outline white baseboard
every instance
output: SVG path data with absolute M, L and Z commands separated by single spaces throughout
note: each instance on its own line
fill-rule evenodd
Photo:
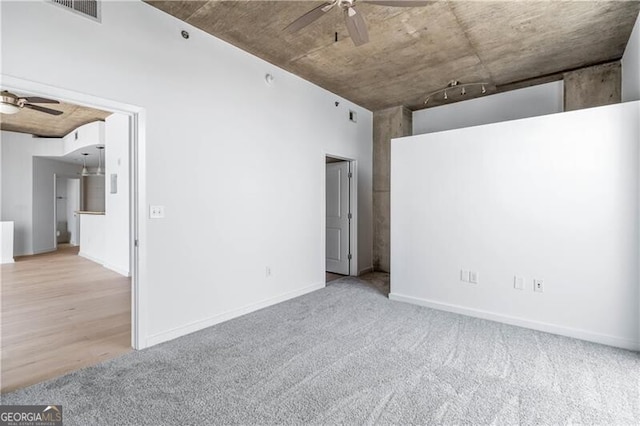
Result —
M 6 259 L 2 259 L 0 262 L 0 264 L 6 264 L 15 263 L 15 262 L 14 258 L 8 258 Z
M 58 249 L 55 247 L 51 247 L 53 248 L 48 248 L 39 250 L 35 250 L 30 254 L 33 255 L 54 252 Z
M 87 254 L 81 251 L 77 255 L 80 256 L 95 263 L 97 263 L 104 267 L 120 274 L 126 277 L 130 277 L 130 272 L 126 270 L 110 264 L 104 263 L 102 260 L 95 257 Z
M 130 272 L 117 266 L 105 263 L 103 263 L 102 266 L 115 272 L 126 277 L 130 277 Z
M 373 272 L 374 271 L 373 266 L 370 266 L 360 270 L 359 269 L 358 276 L 371 272 Z
M 301 289 L 289 292 L 235 309 L 224 312 L 202 320 L 197 321 L 159 333 L 149 336 L 147 339 L 145 347 L 149 347 L 161 343 L 186 335 L 255 311 L 284 301 L 298 297 L 325 287 L 325 283 L 323 282 L 305 287 Z
M 640 351 L 640 341 L 614 336 L 542 322 L 476 309 L 424 299 L 393 293 L 389 293 L 389 300 L 399 301 L 440 310 L 503 323 L 550 333 L 620 348 L 637 351 Z
M 95 257 L 87 254 L 84 252 L 80 251 L 78 254 L 78 256 L 82 257 L 98 264 L 103 265 L 103 261 L 102 260 Z

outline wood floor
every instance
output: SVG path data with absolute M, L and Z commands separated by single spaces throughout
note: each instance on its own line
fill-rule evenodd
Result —
M 1 342 L 0 391 L 4 393 L 110 359 L 131 350 L 131 291 L 130 278 L 124 277 L 82 257 L 77 256 L 78 247 L 64 247 L 53 253 L 17 258 L 16 263 L 1 265 Z

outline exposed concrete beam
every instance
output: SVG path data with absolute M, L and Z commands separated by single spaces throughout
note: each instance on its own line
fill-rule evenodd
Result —
M 617 60 L 616 62 L 584 68 L 576 71 L 569 72 L 564 74 L 564 110 L 569 111 L 612 104 L 621 102 L 621 63 Z

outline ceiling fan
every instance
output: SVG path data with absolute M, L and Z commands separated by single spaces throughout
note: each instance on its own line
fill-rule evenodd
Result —
M 59 104 L 59 101 L 38 97 L 20 97 L 8 91 L 2 91 L 0 94 L 0 113 L 7 114 L 14 114 L 25 108 L 33 109 L 33 110 L 57 116 L 63 114 L 62 111 L 55 110 L 37 105 L 33 105 L 37 103 Z
M 301 16 L 286 27 L 285 30 L 294 33 L 307 26 L 323 16 L 332 9 L 337 6 L 343 10 L 346 25 L 349 35 L 356 46 L 363 45 L 369 41 L 367 26 L 361 14 L 356 8 L 356 0 L 330 0 L 324 4 L 320 5 Z M 394 0 L 359 0 L 358 2 L 381 6 L 402 7 L 409 7 L 426 6 L 430 1 Z

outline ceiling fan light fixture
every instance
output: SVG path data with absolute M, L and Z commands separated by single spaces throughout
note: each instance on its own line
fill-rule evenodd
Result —
M 63 112 L 40 106 L 34 104 L 39 103 L 51 103 L 58 104 L 59 101 L 38 97 L 20 97 L 8 91 L 4 90 L 0 92 L 0 113 L 7 114 L 14 114 L 25 108 L 53 115 L 61 115 Z
M 3 102 L 1 103 L 0 104 L 0 113 L 5 114 L 14 114 L 20 111 L 20 107 L 17 106 L 13 104 Z
M 290 33 L 294 33 L 309 25 L 324 16 L 335 7 L 341 9 L 344 14 L 346 22 L 348 35 L 352 38 L 355 46 L 359 46 L 369 42 L 367 25 L 362 16 L 356 9 L 356 0 L 325 0 L 325 4 L 320 4 L 299 17 L 284 28 L 284 30 Z M 407 0 L 362 0 L 362 2 L 374 5 L 388 7 L 418 7 L 427 6 L 429 2 L 425 1 Z

